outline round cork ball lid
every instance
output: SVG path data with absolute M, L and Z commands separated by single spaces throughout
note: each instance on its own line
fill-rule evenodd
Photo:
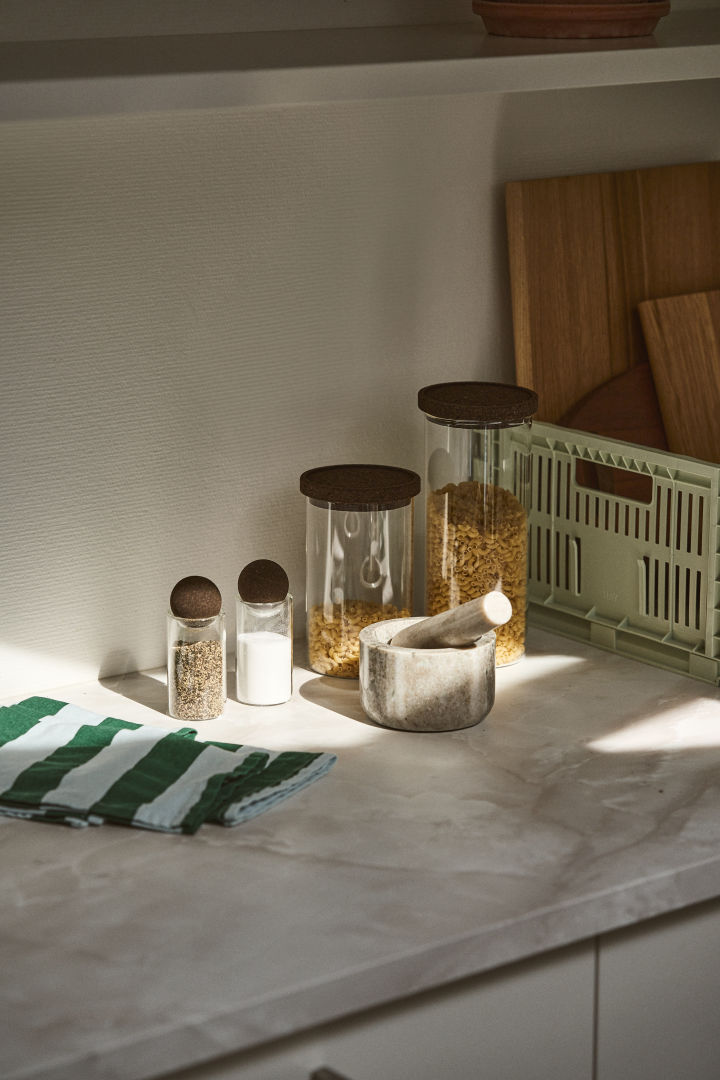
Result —
M 418 390 L 418 407 L 433 419 L 464 423 L 508 425 L 523 423 L 536 413 L 538 406 L 538 397 L 535 391 L 524 387 L 501 383 L 468 381 L 433 384 Z
M 248 603 L 279 603 L 287 597 L 289 589 L 289 580 L 284 568 L 272 560 L 258 559 L 247 564 L 241 572 L 238 578 L 238 591 L 242 600 Z
M 216 616 L 221 612 L 222 601 L 220 592 L 216 585 L 206 577 L 191 575 L 180 580 L 173 588 L 170 598 L 170 609 L 176 617 L 186 619 L 208 619 Z

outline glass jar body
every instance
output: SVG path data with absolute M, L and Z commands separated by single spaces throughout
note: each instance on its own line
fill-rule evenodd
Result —
M 527 596 L 528 519 L 531 439 L 530 419 L 514 424 L 477 424 L 471 421 L 449 422 L 427 416 L 425 434 L 426 480 L 426 615 L 432 615 L 457 606 L 494 589 L 501 589 L 512 603 L 513 613 L 509 622 L 496 630 L 496 666 L 503 666 L 521 659 L 525 651 Z
M 167 616 L 167 658 L 168 712 L 174 718 L 180 720 L 204 720 L 219 717 L 223 712 L 227 698 L 225 614 L 221 611 L 217 616 L 203 619 L 187 619 L 178 617 L 169 612 Z
M 236 604 L 236 693 L 239 701 L 251 705 L 275 705 L 288 701 L 292 695 L 293 631 L 293 601 L 289 593 L 282 602 L 250 603 L 238 596 Z
M 364 626 L 387 619 L 411 616 L 413 573 L 413 500 L 392 508 L 372 506 L 350 507 L 308 498 L 306 502 L 306 607 L 309 662 L 312 669 L 320 674 L 357 679 L 359 662 L 359 632 Z

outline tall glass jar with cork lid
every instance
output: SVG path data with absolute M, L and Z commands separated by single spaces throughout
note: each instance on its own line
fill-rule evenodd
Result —
M 508 623 L 496 630 L 496 662 L 499 667 L 518 661 L 525 652 L 527 598 L 528 507 L 530 479 L 531 422 L 538 405 L 536 392 L 519 386 L 482 382 L 454 382 L 429 385 L 418 392 L 418 406 L 426 415 L 425 461 L 426 475 L 426 615 L 434 615 L 498 588 L 506 594 L 514 611 Z
M 315 468 L 300 475 L 300 490 L 306 497 L 306 590 L 308 651 L 311 669 L 321 674 L 349 678 L 358 678 L 360 629 L 371 623 L 411 615 L 413 575 L 413 500 L 422 487 L 419 475 L 407 469 L 380 465 L 350 464 Z

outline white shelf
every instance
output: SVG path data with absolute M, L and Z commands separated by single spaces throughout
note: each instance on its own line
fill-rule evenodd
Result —
M 4 121 L 238 106 L 257 106 L 475 92 L 508 92 L 720 78 L 720 8 L 676 12 L 661 20 L 653 37 L 596 41 L 548 41 L 487 36 L 480 23 L 444 25 L 245 33 L 0 44 L 0 118 Z

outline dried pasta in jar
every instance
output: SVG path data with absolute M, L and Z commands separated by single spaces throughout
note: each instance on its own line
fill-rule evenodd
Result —
M 320 674 L 350 678 L 359 678 L 359 633 L 366 626 L 386 620 L 411 616 L 409 608 L 399 609 L 392 604 L 384 605 L 361 601 L 352 601 L 348 604 L 316 605 L 311 608 L 308 615 L 308 649 L 310 666 Z
M 309 664 L 318 674 L 357 679 L 359 674 L 359 633 L 366 625 L 393 618 L 406 617 L 411 614 L 413 571 L 413 499 L 420 489 L 420 475 L 403 468 L 375 465 L 339 465 L 311 469 L 300 476 L 300 490 L 306 497 L 306 605 Z
M 428 615 L 434 615 L 480 596 L 494 589 L 501 589 L 511 602 L 513 613 L 508 623 L 496 629 L 496 664 L 500 666 L 516 661 L 525 653 L 527 585 L 527 512 L 513 492 L 494 485 L 465 481 L 458 484 L 449 484 L 429 494 L 427 504 L 426 609 Z
M 419 390 L 418 403 L 426 418 L 426 613 L 433 616 L 498 588 L 510 599 L 513 613 L 508 623 L 496 630 L 496 662 L 499 667 L 519 660 L 525 652 L 527 599 L 528 506 L 530 474 L 530 424 L 537 407 L 537 396 L 531 389 L 495 383 L 465 382 L 435 384 Z

